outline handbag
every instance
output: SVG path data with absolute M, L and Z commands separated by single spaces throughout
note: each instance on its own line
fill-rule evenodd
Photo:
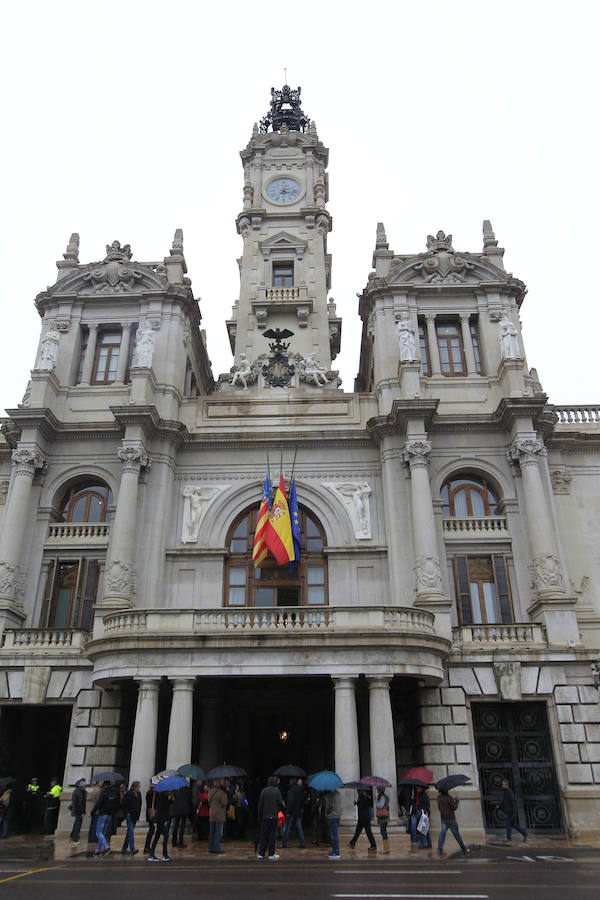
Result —
M 429 817 L 427 813 L 423 812 L 422 811 L 420 819 L 417 825 L 417 831 L 424 836 L 428 834 L 429 830 Z
M 389 818 L 389 810 L 386 804 L 385 806 L 376 809 L 376 819 L 385 819 Z
M 280 810 L 278 813 L 277 820 L 277 825 L 278 827 L 282 827 L 284 825 L 285 821 L 285 817 L 284 812 Z

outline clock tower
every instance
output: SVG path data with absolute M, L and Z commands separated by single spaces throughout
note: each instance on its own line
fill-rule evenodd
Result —
M 243 209 L 236 221 L 237 229 L 243 240 L 243 252 L 240 260 L 240 293 L 227 326 L 235 364 L 232 373 L 219 378 L 221 390 L 243 390 L 263 388 L 335 389 L 339 383 L 337 372 L 332 372 L 331 365 L 340 348 L 341 326 L 332 298 L 328 301 L 331 278 L 331 258 L 327 251 L 327 236 L 333 224 L 326 206 L 328 195 L 328 151 L 319 140 L 315 124 L 305 116 L 300 106 L 300 90 L 284 85 L 280 91 L 272 89 L 270 111 L 255 127 L 247 147 L 241 152 L 244 174 Z

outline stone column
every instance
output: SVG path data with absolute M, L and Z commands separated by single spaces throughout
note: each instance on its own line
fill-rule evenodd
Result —
M 470 327 L 470 314 L 461 314 L 460 317 L 461 322 L 462 336 L 467 372 L 468 375 L 477 374 L 472 338 Z
M 564 599 L 565 592 L 562 569 L 554 533 L 552 512 L 547 501 L 540 469 L 547 454 L 546 449 L 541 441 L 536 438 L 523 438 L 517 436 L 510 446 L 509 454 L 511 459 L 519 463 L 522 476 L 529 538 L 535 575 L 536 594 L 541 599 L 553 598 Z
M 149 780 L 155 773 L 159 691 L 159 679 L 136 679 L 138 683 L 138 698 L 129 772 L 129 782 L 136 780 L 140 781 L 143 797 L 147 788 Z
M 122 330 L 122 335 L 119 356 L 115 381 L 121 383 L 125 382 L 126 373 L 129 354 L 132 324 L 124 324 Z
M 399 484 L 404 488 L 402 437 L 398 434 L 382 436 L 380 452 L 384 502 L 385 529 L 388 551 L 387 556 L 388 562 L 390 593 L 392 605 L 407 605 L 405 598 L 406 577 L 404 573 L 411 564 L 410 556 L 406 551 L 406 516 L 398 515 Z
M 431 374 L 441 374 L 441 365 L 435 325 L 435 314 L 428 314 L 425 316 L 427 337 L 431 369 Z
M 139 479 L 139 475 L 142 467 L 149 468 L 150 460 L 147 454 L 139 444 L 124 446 L 117 452 L 123 466 L 115 517 L 111 527 L 110 543 L 107 558 L 104 591 L 102 605 L 106 607 L 119 607 L 131 605 L 131 596 Z
M 35 447 L 19 447 L 11 453 L 14 468 L 12 486 L 9 492 L 3 518 L 3 525 L 0 543 L 0 605 L 6 608 L 7 603 L 1 604 L 2 599 L 13 605 L 16 600 L 22 550 L 26 528 L 31 521 L 30 503 L 32 488 L 32 483 L 36 470 L 41 469 L 45 466 L 46 460 L 39 450 Z
M 91 382 L 93 371 L 93 365 L 95 357 L 98 327 L 96 324 L 95 324 L 89 326 L 88 331 L 88 338 L 83 367 L 81 380 L 81 384 L 89 385 Z
M 436 534 L 431 492 L 428 473 L 429 455 L 431 451 L 431 443 L 423 439 L 407 440 L 404 449 L 403 456 L 410 469 L 411 491 L 411 508 L 416 577 L 417 601 L 441 600 L 443 597 L 441 573 Z
M 202 717 L 200 737 L 200 748 L 199 757 L 200 763 L 206 772 L 222 762 L 219 758 L 218 724 L 219 722 L 219 710 L 220 702 L 218 697 L 211 696 L 202 700 Z
M 392 786 L 386 792 L 389 798 L 390 814 L 390 821 L 398 820 L 397 780 L 396 757 L 393 721 L 390 694 L 390 679 L 385 677 L 368 678 L 369 694 L 370 749 L 372 771 L 364 774 L 378 775 L 390 781 Z
M 335 770 L 344 782 L 360 780 L 360 763 L 357 716 L 354 679 L 350 678 L 337 678 L 333 677 L 335 693 Z M 344 822 L 349 823 L 353 822 L 352 795 L 350 791 L 342 791 L 342 818 Z
M 172 768 L 176 769 L 180 766 L 191 762 L 193 717 L 194 678 L 172 678 L 172 702 L 168 738 L 166 765 L 167 769 Z

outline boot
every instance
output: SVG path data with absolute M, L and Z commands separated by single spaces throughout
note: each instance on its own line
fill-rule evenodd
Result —
M 382 842 L 382 852 L 388 854 L 390 853 L 389 840 L 390 839 L 383 839 Z

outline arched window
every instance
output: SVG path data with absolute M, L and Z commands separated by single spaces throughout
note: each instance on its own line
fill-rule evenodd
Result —
M 107 485 L 97 481 L 90 481 L 83 483 L 79 483 L 71 488 L 64 497 L 60 507 L 60 514 L 63 522 L 82 522 L 97 523 L 109 521 L 110 515 L 108 507 L 113 503 L 112 490 Z
M 498 498 L 486 480 L 475 476 L 464 474 L 452 477 L 445 482 L 441 491 L 443 517 L 478 517 L 498 515 Z
M 274 558 L 269 555 L 256 570 L 251 557 L 259 505 L 242 514 L 234 523 L 229 533 L 227 543 L 230 554 L 226 566 L 224 605 L 231 607 L 274 607 L 319 606 L 328 604 L 327 573 L 327 559 L 323 552 L 325 541 L 321 525 L 301 507 L 299 511 L 301 538 L 300 564 L 290 570 L 289 565 L 279 566 Z

